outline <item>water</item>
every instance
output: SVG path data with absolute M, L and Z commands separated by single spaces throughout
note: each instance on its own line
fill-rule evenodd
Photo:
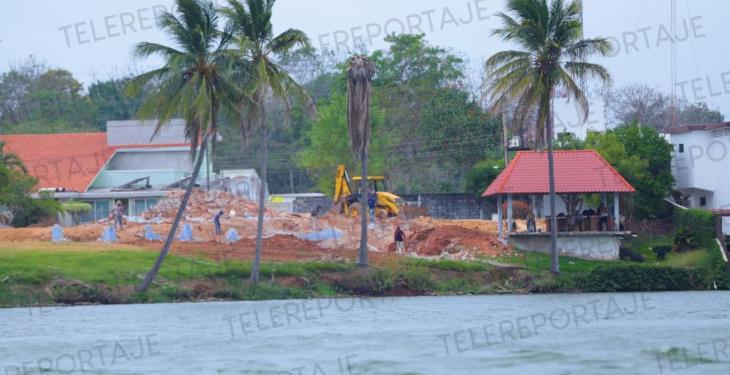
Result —
M 0 368 L 3 374 L 158 374 L 278 374 L 283 375 L 420 374 L 730 374 L 730 292 L 691 292 L 679 293 L 435 297 L 249 302 L 193 303 L 150 305 L 92 306 L 57 308 L 25 308 L 0 310 Z

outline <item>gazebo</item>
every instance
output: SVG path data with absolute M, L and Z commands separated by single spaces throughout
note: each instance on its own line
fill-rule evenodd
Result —
M 575 209 L 562 199 L 558 197 L 558 225 L 559 229 L 558 246 L 559 250 L 567 255 L 596 259 L 618 259 L 621 238 L 628 234 L 621 229 L 620 202 L 621 194 L 636 192 L 634 188 L 601 156 L 594 150 L 554 151 L 556 194 L 560 196 L 577 197 L 589 194 L 599 194 L 601 198 L 601 205 L 604 210 L 603 215 L 591 209 L 577 212 L 565 212 Z M 505 233 L 512 244 L 525 250 L 545 252 L 549 249 L 550 229 L 549 218 L 544 232 L 535 226 L 528 226 L 527 232 L 517 232 L 514 227 L 513 204 L 515 196 L 529 196 L 531 212 L 534 218 L 547 216 L 549 210 L 537 210 L 536 197 L 545 198 L 549 193 L 548 153 L 537 151 L 522 151 L 517 154 L 507 167 L 483 193 L 485 197 L 497 196 L 498 218 L 498 230 L 500 237 L 505 238 Z M 503 223 L 503 202 L 506 198 L 507 229 Z M 613 209 L 609 210 L 608 194 L 613 195 Z

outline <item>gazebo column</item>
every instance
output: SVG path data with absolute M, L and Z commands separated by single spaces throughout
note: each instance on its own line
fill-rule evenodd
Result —
M 508 224 L 507 233 L 511 233 L 512 232 L 513 224 L 513 199 L 512 194 L 508 194 L 508 198 L 507 217 L 507 222 Z
M 620 196 L 618 192 L 614 192 L 614 227 L 615 225 L 614 231 L 620 231 L 620 200 Z
M 604 191 L 604 193 L 602 193 L 602 203 L 604 207 L 608 210 L 608 202 L 607 195 Z
M 503 202 L 503 198 L 501 194 L 497 194 L 497 201 L 498 201 L 497 205 L 498 227 L 498 235 L 500 238 L 503 237 L 503 213 L 502 208 Z

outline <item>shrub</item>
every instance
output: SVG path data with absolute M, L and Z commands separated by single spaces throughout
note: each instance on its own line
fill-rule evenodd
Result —
M 408 270 L 402 275 L 399 278 L 399 283 L 406 289 L 412 291 L 421 293 L 431 291 L 435 289 L 435 282 L 431 279 L 430 274 L 426 268 L 413 268 Z
M 620 250 L 620 259 L 635 262 L 645 262 L 646 258 L 642 255 L 629 249 L 630 248 L 621 247 Z
M 601 266 L 588 273 L 581 274 L 576 278 L 575 283 L 583 292 L 621 292 L 644 291 L 672 291 L 705 289 L 706 285 L 702 273 L 696 270 L 667 267 L 650 267 L 642 265 L 630 265 L 628 266 Z
M 657 260 L 662 260 L 666 259 L 666 257 L 672 250 L 672 246 L 661 245 L 660 246 L 656 246 L 652 249 L 655 254 L 656 254 Z
M 393 277 L 390 271 L 381 269 L 367 268 L 345 273 L 339 278 L 334 281 L 335 287 L 340 291 L 357 295 L 381 295 L 392 289 L 394 284 Z
M 678 209 L 675 212 L 675 220 L 678 229 L 674 241 L 675 249 L 679 251 L 685 251 L 702 247 L 710 247 L 714 245 L 715 233 L 715 219 L 713 214 L 709 211 L 697 209 L 690 209 L 686 210 Z

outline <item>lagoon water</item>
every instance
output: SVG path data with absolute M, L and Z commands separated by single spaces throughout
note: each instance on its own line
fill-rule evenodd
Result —
M 730 292 L 483 296 L 200 303 L 0 309 L 0 368 L 3 374 L 274 374 L 287 375 L 434 374 L 730 374 Z

